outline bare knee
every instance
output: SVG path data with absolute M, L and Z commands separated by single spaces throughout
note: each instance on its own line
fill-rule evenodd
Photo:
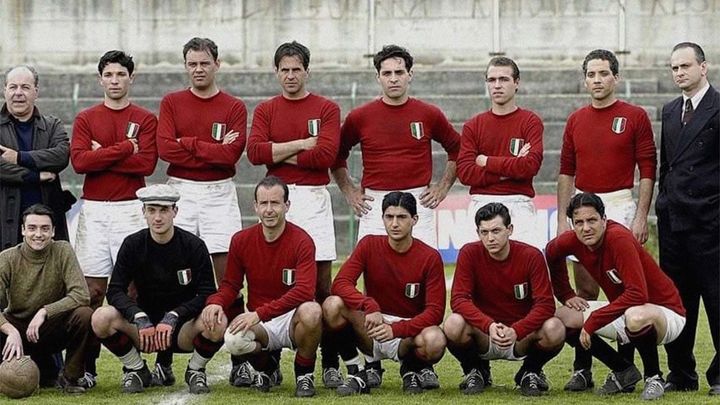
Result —
M 442 357 L 447 344 L 446 336 L 440 328 L 436 326 L 432 326 L 424 329 L 416 339 L 417 345 L 417 353 L 423 360 L 431 362 L 437 362 Z
M 450 342 L 457 343 L 461 340 L 463 332 L 467 325 L 466 321 L 464 319 L 460 314 L 453 313 L 443 322 L 443 328 L 444 334 Z
M 344 303 L 339 296 L 332 295 L 325 299 L 322 305 L 322 312 L 323 318 L 327 326 L 332 329 L 339 329 L 345 324 L 340 316 L 344 307 Z
M 562 321 L 556 317 L 552 317 L 545 321 L 542 326 L 540 331 L 541 340 L 540 338 L 539 344 L 541 347 L 549 349 L 560 347 L 562 346 L 565 340 L 565 327 Z
M 106 338 L 113 334 L 116 331 L 111 327 L 118 314 L 117 310 L 111 306 L 104 306 L 96 309 L 92 315 L 91 320 L 92 329 L 96 336 L 101 339 Z
M 653 322 L 652 313 L 645 308 L 645 306 L 635 306 L 627 309 L 624 314 L 625 316 L 625 322 L 627 329 L 634 332 L 638 331 Z
M 314 302 L 305 302 L 299 306 L 297 310 L 298 318 L 299 322 L 305 326 L 311 328 L 320 327 L 322 320 L 322 308 L 318 303 Z

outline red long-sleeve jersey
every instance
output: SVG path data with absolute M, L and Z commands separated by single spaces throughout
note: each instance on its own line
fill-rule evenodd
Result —
M 315 246 L 309 235 L 304 230 L 287 221 L 286 226 L 281 236 L 272 242 L 267 242 L 264 237 L 262 225 L 258 224 L 238 232 L 232 238 L 229 250 L 227 268 L 217 293 L 207 298 L 206 305 L 217 304 L 227 311 L 243 287 L 246 278 L 248 297 L 247 306 L 250 311 L 256 311 L 261 321 L 268 321 L 293 309 L 305 302 L 314 301 L 317 272 L 315 260 Z
M 247 110 L 242 101 L 222 91 L 209 98 L 200 98 L 187 89 L 168 94 L 161 100 L 157 137 L 157 145 L 160 158 L 170 163 L 166 175 L 184 179 L 198 181 L 211 181 L 234 177 L 236 164 L 245 148 L 246 140 Z M 239 136 L 234 142 L 224 145 L 221 138 L 213 139 L 214 129 L 222 136 L 231 131 L 239 132 Z
M 543 157 L 543 135 L 544 127 L 541 119 L 533 112 L 519 108 L 508 115 L 497 115 L 489 111 L 477 115 L 465 123 L 462 133 L 460 150 L 457 161 L 457 178 L 464 184 L 470 186 L 470 194 L 506 195 L 519 194 L 534 197 L 533 179 L 540 169 Z M 516 156 L 523 144 L 530 144 L 531 148 L 528 155 L 521 157 Z M 475 162 L 476 157 L 481 154 L 488 156 L 486 167 L 478 166 Z
M 452 161 L 456 160 L 460 145 L 460 137 L 439 108 L 411 97 L 407 102 L 399 106 L 389 105 L 379 99 L 368 103 L 350 112 L 342 126 L 339 152 L 334 167 L 346 167 L 350 149 L 360 142 L 362 154 L 363 173 L 361 182 L 363 187 L 378 190 L 389 190 L 408 189 L 427 186 L 432 178 L 432 169 L 431 140 L 439 142 L 448 154 L 448 159 Z
M 561 151 L 560 174 L 574 176 L 576 187 L 586 192 L 602 193 L 633 188 L 635 169 L 637 164 L 640 174 L 640 178 L 655 179 L 657 160 L 656 151 L 651 124 L 647 114 L 643 108 L 618 100 L 609 107 L 598 109 L 589 105 L 578 110 L 571 114 L 566 124 Z
M 328 170 L 335 161 L 339 145 L 340 119 L 340 108 L 330 100 L 310 93 L 307 97 L 297 100 L 290 100 L 280 95 L 272 98 L 258 105 L 254 111 L 251 132 L 248 139 L 247 154 L 249 160 L 256 165 L 265 164 L 268 170 L 267 174 L 278 176 L 288 184 L 311 185 L 326 185 L 330 181 Z M 299 152 L 296 156 L 298 164 L 291 164 L 283 162 L 273 163 L 272 152 L 272 143 L 281 143 L 310 137 L 317 136 L 317 144 L 313 149 Z
M 123 201 L 136 199 L 136 191 L 146 185 L 144 177 L 153 174 L 158 157 L 156 141 L 157 120 L 152 112 L 132 104 L 120 110 L 113 110 L 101 103 L 80 112 L 74 121 L 70 149 L 71 164 L 76 172 L 85 175 L 82 198 L 87 200 L 104 201 Z M 134 154 L 132 145 L 127 136 L 130 128 L 138 141 L 138 152 Z M 102 147 L 93 151 L 92 141 L 99 143 Z
M 599 248 L 593 252 L 579 241 L 573 231 L 567 231 L 549 242 L 546 248 L 546 256 L 550 270 L 555 296 L 563 303 L 576 296 L 569 282 L 565 256 L 574 255 L 585 267 L 602 289 L 610 302 L 609 305 L 592 313 L 585 323 L 584 328 L 590 334 L 613 321 L 631 307 L 651 303 L 665 307 L 681 315 L 686 315 L 677 289 L 668 276 L 663 272 L 655 261 L 633 236 L 631 232 L 621 224 L 608 220 L 603 241 Z
M 391 325 L 394 337 L 410 337 L 418 335 L 424 328 L 441 323 L 444 315 L 446 299 L 444 272 L 442 260 L 438 252 L 415 238 L 410 249 L 402 254 L 392 249 L 387 236 L 371 235 L 363 238 L 341 268 L 332 285 L 331 293 L 342 298 L 348 308 L 361 311 L 367 314 L 375 312 L 411 319 L 396 322 Z M 361 274 L 364 278 L 365 294 L 357 290 L 356 283 Z
M 544 257 L 538 249 L 522 242 L 510 240 L 510 255 L 503 261 L 494 260 L 480 241 L 467 244 L 460 250 L 453 281 L 451 296 L 451 307 L 454 312 L 459 314 L 471 325 L 488 334 L 491 323 L 500 322 L 515 329 L 518 341 L 539 329 L 545 321 L 553 316 L 555 308 L 550 281 Z

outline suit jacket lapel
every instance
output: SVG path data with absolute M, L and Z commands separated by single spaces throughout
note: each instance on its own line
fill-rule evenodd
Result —
M 680 98 L 680 103 L 676 105 L 672 112 L 671 121 L 673 125 L 679 124 L 680 128 L 675 140 L 675 151 L 670 162 L 674 161 L 676 157 L 681 156 L 684 151 L 691 145 L 712 116 L 714 112 L 718 110 L 718 94 L 712 86 L 711 86 L 697 107 L 692 118 L 689 123 L 683 127 L 680 119 L 681 113 L 676 112 L 682 104 L 682 98 Z

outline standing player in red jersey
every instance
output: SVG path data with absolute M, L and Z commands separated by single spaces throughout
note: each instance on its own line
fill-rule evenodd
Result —
M 357 239 L 361 240 L 365 235 L 385 235 L 385 228 L 382 221 L 381 202 L 384 195 L 390 191 L 403 191 L 412 193 L 419 202 L 418 211 L 418 223 L 414 230 L 415 237 L 437 249 L 437 233 L 434 209 L 444 200 L 456 177 L 456 159 L 460 144 L 460 138 L 441 110 L 434 106 L 409 96 L 408 92 L 413 76 L 413 58 L 405 48 L 389 44 L 374 56 L 378 84 L 383 88 L 381 97 L 354 110 L 348 115 L 341 129 L 341 141 L 337 161 L 332 170 L 334 178 L 349 204 L 360 219 Z M 442 180 L 435 184 L 431 184 L 433 170 L 431 140 L 440 143 L 449 156 Z M 355 186 L 347 171 L 347 161 L 351 148 L 359 143 L 361 145 L 363 173 L 360 187 Z
M 543 133 L 544 127 L 542 121 L 534 112 L 517 107 L 515 97 L 520 83 L 520 72 L 516 63 L 511 59 L 504 57 L 494 57 L 489 63 L 484 76 L 491 102 L 491 109 L 477 115 L 465 123 L 461 138 L 461 146 L 457 164 L 458 179 L 464 184 L 470 186 L 471 202 L 468 213 L 474 216 L 479 208 L 491 202 L 501 202 L 508 208 L 514 224 L 514 239 L 530 244 L 540 249 L 544 248 L 545 240 L 538 231 L 536 224 L 536 210 L 531 198 L 536 195 L 532 183 L 540 168 L 543 157 Z M 468 241 L 475 241 L 476 229 L 469 233 Z
M 563 213 L 574 192 L 590 192 L 598 194 L 606 204 L 608 217 L 626 226 L 640 243 L 645 243 L 648 237 L 647 218 L 652 198 L 656 172 L 657 156 L 651 124 L 646 111 L 642 108 L 617 99 L 615 89 L 619 80 L 619 63 L 613 52 L 598 49 L 589 53 L 583 63 L 584 83 L 591 97 L 591 104 L 571 113 L 566 125 L 563 140 L 557 190 L 558 212 Z M 577 346 L 573 375 L 564 388 L 570 391 L 582 391 L 592 388 L 592 357 Z M 597 299 L 600 288 L 579 262 L 574 264 L 575 285 L 579 296 L 589 300 Z M 637 206 L 633 200 L 632 193 L 636 166 L 640 175 Z M 562 215 L 558 215 L 558 235 L 569 229 L 569 224 Z M 633 359 L 632 346 L 621 345 L 621 350 L 628 359 Z
M 254 387 L 267 393 L 271 385 L 270 376 L 279 366 L 269 353 L 284 348 L 296 349 L 294 366 L 296 378 L 296 397 L 312 397 L 315 393 L 313 376 L 317 349 L 321 338 L 322 312 L 320 305 L 314 301 L 316 278 L 315 249 L 312 239 L 303 229 L 285 220 L 290 205 L 288 186 L 276 176 L 268 176 L 257 185 L 255 191 L 255 210 L 261 222 L 235 234 L 231 241 L 227 272 L 217 293 L 208 298 L 202 314 L 206 327 L 211 330 L 218 327 L 229 319 L 225 340 L 227 347 L 244 347 L 234 355 L 248 354 L 253 367 Z M 248 313 L 236 314 L 235 299 L 243 286 L 245 280 L 248 288 Z
M 232 179 L 236 171 L 235 166 L 244 150 L 246 139 L 247 111 L 243 102 L 218 88 L 214 77 L 220 67 L 217 45 L 211 39 L 195 37 L 185 44 L 183 50 L 185 68 L 191 83 L 190 88 L 168 94 L 161 100 L 157 137 L 157 145 L 160 158 L 168 162 L 168 183 L 177 189 L 182 197 L 178 203 L 179 213 L 175 220 L 176 225 L 200 237 L 206 244 L 211 255 L 217 283 L 221 280 L 225 270 L 230 239 L 235 232 L 243 226 L 235 186 Z
M 615 221 L 606 219 L 604 203 L 596 194 L 582 193 L 572 197 L 566 211 L 567 217 L 572 219 L 574 232 L 567 231 L 548 243 L 546 253 L 555 295 L 564 305 L 555 312 L 567 328 L 566 341 L 570 346 L 581 346 L 612 369 L 605 383 L 597 392 L 602 395 L 624 392 L 642 379 L 640 372 L 631 362 L 610 347 L 600 336 L 630 344 L 638 350 L 644 366 L 645 385 L 641 398 L 647 400 L 660 398 L 665 392 L 659 365 L 657 345 L 670 343 L 679 336 L 686 322 L 685 313 L 677 288 L 628 229 Z M 565 258 L 573 254 L 586 268 L 591 277 L 598 283 L 609 301 L 588 301 L 577 295 L 570 286 Z
M 287 219 L 305 230 L 313 239 L 316 249 L 317 278 L 316 299 L 320 304 L 329 296 L 332 262 L 336 257 L 334 222 L 331 198 L 326 186 L 330 180 L 328 170 L 336 159 L 339 141 L 340 121 L 340 109 L 333 101 L 309 92 L 305 87 L 309 74 L 310 51 L 302 44 L 294 41 L 280 45 L 274 54 L 275 71 L 283 93 L 259 104 L 254 111 L 252 127 L 248 142 L 248 159 L 255 165 L 267 165 L 268 175 L 278 176 L 288 185 L 292 207 L 287 214 Z M 323 337 L 321 345 L 323 368 L 323 384 L 329 388 L 335 388 L 342 383 L 342 377 L 339 373 L 338 354 L 333 342 Z M 236 385 L 243 384 L 239 380 Z
M 454 276 L 451 298 L 452 313 L 445 322 L 443 328 L 448 340 L 448 349 L 460 362 L 464 375 L 460 388 L 464 394 L 476 394 L 483 391 L 485 384 L 481 361 L 501 359 L 510 360 L 525 360 L 515 376 L 515 381 L 524 396 L 536 396 L 549 389 L 542 367 L 561 351 L 565 338 L 564 327 L 559 319 L 553 316 L 555 308 L 551 286 L 542 252 L 526 243 L 510 240 L 514 228 L 508 208 L 500 203 L 489 203 L 478 210 L 474 217 L 480 241 L 465 245 L 460 251 Z
M 105 92 L 103 102 L 79 113 L 74 122 L 70 153 L 72 166 L 77 173 L 85 175 L 83 187 L 83 203 L 80 213 L 75 242 L 75 249 L 90 292 L 90 304 L 93 309 L 100 307 L 104 301 L 108 282 L 121 245 L 125 237 L 146 227 L 142 214 L 142 204 L 136 197 L 137 190 L 145 186 L 145 176 L 152 175 L 157 161 L 156 137 L 157 121 L 153 113 L 130 102 L 129 91 L 135 76 L 133 58 L 118 49 L 104 53 L 98 64 L 98 79 Z M 92 342 L 89 350 L 85 376 L 80 383 L 88 389 L 96 384 L 95 360 L 99 356 L 100 342 Z
M 412 394 L 421 393 L 425 389 L 439 388 L 439 382 L 432 366 L 442 358 L 446 344 L 445 336 L 438 325 L 442 322 L 446 302 L 443 264 L 439 252 L 411 235 L 418 220 L 416 201 L 412 194 L 404 192 L 391 192 L 384 197 L 381 205 L 387 236 L 369 235 L 361 240 L 334 280 L 331 295 L 323 304 L 323 316 L 327 326 L 335 332 L 341 346 L 352 346 L 356 342 L 359 349 L 375 363 L 383 359 L 399 360 L 404 392 Z M 336 389 L 341 396 L 369 392 L 367 370 L 363 370 L 359 357 L 346 361 L 349 376 L 345 383 Z M 357 280 L 363 275 L 365 294 L 357 290 Z

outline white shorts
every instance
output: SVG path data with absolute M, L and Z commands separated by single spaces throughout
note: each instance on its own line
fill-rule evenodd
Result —
M 686 322 L 686 318 L 665 307 L 653 304 L 649 304 L 661 310 L 665 318 L 667 329 L 660 343 L 662 345 L 669 343 L 675 340 L 683 330 Z M 622 315 L 609 324 L 597 330 L 595 334 L 602 336 L 611 340 L 616 340 L 623 344 L 629 343 L 629 339 L 626 333 L 625 317 Z M 589 309 L 583 312 L 583 322 L 587 321 L 591 313 L 608 305 L 609 301 L 588 301 Z
M 268 336 L 268 344 L 265 350 L 272 351 L 285 348 L 295 349 L 290 337 L 290 330 L 292 318 L 294 316 L 296 309 L 294 309 L 286 313 L 276 317 L 267 322 L 261 322 L 260 325 L 266 332 Z
M 420 204 L 420 194 L 428 187 L 420 187 L 406 190 L 395 190 L 410 193 L 416 198 L 418 221 L 412 230 L 413 237 L 422 241 L 437 250 L 437 224 L 434 210 L 425 207 Z M 381 191 L 365 189 L 365 194 L 374 198 L 374 201 L 368 201 L 371 209 L 369 213 L 359 218 L 358 241 L 368 235 L 387 235 L 382 216 L 382 203 L 384 196 L 393 191 Z
M 116 260 L 119 249 L 125 237 L 147 227 L 142 211 L 142 203 L 138 200 L 133 200 L 114 202 L 83 200 L 79 216 L 74 248 L 81 268 L 85 277 L 95 277 L 99 278 L 110 277 Z
M 478 356 L 484 360 L 501 360 L 518 361 L 522 360 L 527 356 L 516 357 L 514 353 L 515 344 L 507 348 L 502 348 L 498 346 L 491 340 L 489 340 L 489 347 L 487 352 Z
M 313 240 L 316 250 L 315 261 L 331 261 L 337 258 L 336 252 L 334 222 L 330 193 L 325 186 L 314 186 L 288 185 L 289 191 L 290 208 L 286 216 L 287 220 L 299 226 L 309 234 Z
M 200 237 L 206 244 L 210 254 L 228 252 L 230 241 L 233 235 L 242 228 L 242 220 L 236 190 L 232 179 L 205 182 L 188 180 L 170 177 L 167 183 L 177 189 L 181 197 L 177 203 L 178 213 L 174 221 L 175 225 Z
M 480 208 L 488 203 L 495 202 L 501 203 L 507 207 L 509 211 L 513 228 L 512 239 L 527 243 L 543 251 L 547 242 L 547 235 L 542 235 L 541 231 L 545 229 L 544 225 L 539 223 L 534 203 L 530 197 L 523 195 L 493 195 L 473 194 L 469 205 L 468 214 L 468 219 L 470 223 L 471 233 L 469 241 L 478 241 L 477 228 L 475 224 L 475 215 Z
M 373 353 L 372 357 L 366 355 L 365 357 L 367 362 L 378 361 L 384 359 L 390 359 L 397 362 L 399 361 L 398 353 L 399 345 L 402 339 L 400 338 L 395 338 L 386 342 L 379 342 L 373 339 Z M 392 324 L 396 322 L 409 319 L 390 315 L 382 314 L 384 323 Z

